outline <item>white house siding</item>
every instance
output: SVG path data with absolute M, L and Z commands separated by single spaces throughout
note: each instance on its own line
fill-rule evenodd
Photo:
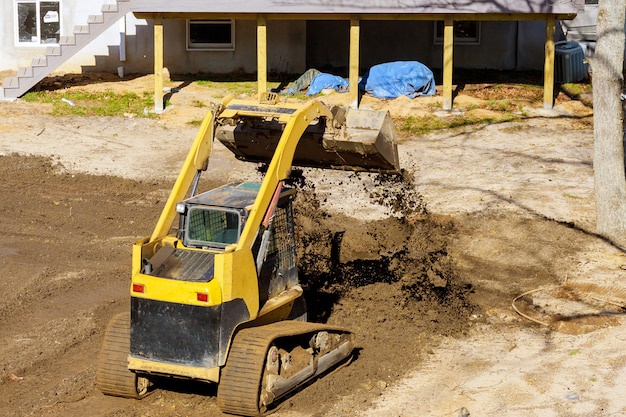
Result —
M 189 73 L 229 73 L 235 71 L 241 71 L 245 73 L 254 73 L 257 69 L 256 38 L 256 20 L 240 20 L 235 22 L 235 49 L 231 51 L 186 51 L 186 20 L 164 20 L 164 65 L 172 73 L 184 74 Z M 268 47 L 267 56 L 268 71 L 296 73 L 303 72 L 306 68 L 305 61 L 306 25 L 304 21 L 267 21 L 267 27 Z M 151 45 L 148 55 L 152 53 Z M 146 70 L 151 71 L 152 67 Z
M 153 22 L 135 18 L 134 14 L 130 13 L 124 17 L 125 23 L 115 24 L 59 68 L 58 72 L 104 71 L 116 72 L 118 67 L 123 67 L 125 73 L 149 73 L 153 72 Z M 236 21 L 235 37 L 236 42 L 234 51 L 186 51 L 186 19 L 171 20 L 164 20 L 164 64 L 171 73 L 185 74 L 190 73 L 228 73 L 234 71 L 253 73 L 257 70 L 256 55 L 256 20 L 244 20 Z M 268 21 L 268 70 L 279 72 L 298 73 L 306 70 L 305 54 L 306 34 L 306 21 L 285 21 Z M 0 42 L 0 71 L 14 71 L 21 66 L 29 66 L 34 57 L 45 55 L 46 46 L 16 46 L 14 39 L 14 0 L 0 2 L 0 14 L 12 17 L 0 20 L 0 32 L 3 36 Z M 64 0 L 61 5 L 62 11 L 62 35 L 72 34 L 75 25 L 86 25 L 89 15 L 99 14 L 102 6 L 101 2 L 88 2 L 77 0 Z M 125 61 L 120 61 L 120 40 L 125 37 Z
M 21 66 L 29 66 L 34 57 L 45 55 L 46 46 L 28 45 L 29 46 L 16 45 L 15 38 L 15 0 L 3 0 L 0 5 L 0 12 L 3 17 L 0 21 L 0 32 L 2 36 L 0 43 L 0 71 L 15 70 Z M 73 72 L 80 72 L 83 66 L 91 66 L 95 64 L 95 55 L 108 55 L 108 45 L 114 45 L 119 46 L 120 38 L 119 25 L 114 25 L 83 50 L 60 67 L 58 71 Z M 71 35 L 76 25 L 85 25 L 89 15 L 96 15 L 100 13 L 104 1 L 61 0 L 61 35 Z M 119 55 L 116 63 L 110 66 L 114 69 L 119 65 Z M 131 24 L 134 18 L 130 14 Z

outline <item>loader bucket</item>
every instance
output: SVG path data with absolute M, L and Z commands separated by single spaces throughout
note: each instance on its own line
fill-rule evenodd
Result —
M 336 106 L 331 109 L 332 119 L 320 118 L 308 126 L 298 144 L 292 164 L 298 166 L 361 171 L 386 172 L 399 172 L 399 164 L 395 127 L 389 113 L 381 111 L 348 108 Z M 298 106 L 293 104 L 267 105 L 244 105 L 240 102 L 229 104 L 218 118 L 217 139 L 241 160 L 253 162 L 270 162 L 280 139 L 289 115 L 296 111 Z

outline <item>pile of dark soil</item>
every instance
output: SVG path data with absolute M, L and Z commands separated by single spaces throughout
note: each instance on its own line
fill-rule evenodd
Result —
M 305 289 L 310 320 L 340 325 L 354 332 L 359 350 L 357 359 L 337 376 L 332 375 L 319 381 L 298 395 L 299 406 L 319 406 L 318 398 L 330 389 L 335 395 L 355 394 L 361 402 L 368 402 L 380 394 L 382 389 L 402 376 L 406 370 L 405 363 L 417 363 L 442 336 L 456 336 L 466 332 L 471 315 L 476 309 L 467 299 L 473 288 L 457 276 L 447 245 L 455 230 L 454 219 L 431 215 L 411 185 L 410 179 L 402 176 L 381 176 L 376 180 L 384 185 L 384 193 L 370 195 L 373 201 L 390 208 L 393 215 L 382 220 L 365 222 L 339 214 L 326 212 L 321 207 L 312 184 L 302 180 L 295 206 L 296 234 L 300 244 L 298 253 L 300 278 Z

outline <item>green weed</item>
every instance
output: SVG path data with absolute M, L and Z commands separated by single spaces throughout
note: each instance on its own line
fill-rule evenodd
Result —
M 81 90 L 58 90 L 54 91 L 29 92 L 22 98 L 28 102 L 52 103 L 52 115 L 59 116 L 75 115 L 80 116 L 125 116 L 132 115 L 138 117 L 157 117 L 148 110 L 154 107 L 153 95 L 149 92 L 145 92 L 140 96 L 132 92 L 120 94 L 111 91 L 99 92 L 89 92 Z
M 473 126 L 482 124 L 501 123 L 515 121 L 519 121 L 520 117 L 510 113 L 503 113 L 502 115 L 491 117 L 479 117 L 462 115 L 446 117 L 439 117 L 432 115 L 424 116 L 420 117 L 410 116 L 399 121 L 398 128 L 401 132 L 418 135 L 427 134 L 434 131 L 448 129 L 455 129 L 469 126 Z

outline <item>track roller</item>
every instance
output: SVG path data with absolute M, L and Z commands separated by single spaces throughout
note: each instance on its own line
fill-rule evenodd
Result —
M 344 329 L 313 323 L 289 321 L 283 321 L 264 326 L 255 327 L 239 331 L 233 341 L 226 364 L 222 371 L 218 388 L 218 405 L 223 412 L 248 416 L 255 416 L 263 414 L 285 396 L 350 358 L 354 349 L 352 334 Z

